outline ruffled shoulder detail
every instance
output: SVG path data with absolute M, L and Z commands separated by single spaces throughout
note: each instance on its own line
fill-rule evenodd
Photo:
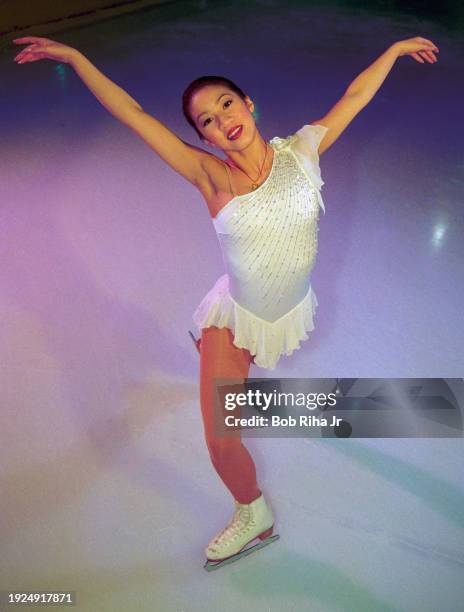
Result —
M 296 133 L 295 135 L 291 135 L 286 138 L 276 137 L 272 138 L 269 142 L 276 150 L 280 150 L 288 146 L 297 139 Z
M 295 155 L 299 163 L 318 192 L 319 203 L 325 214 L 325 207 L 320 192 L 324 182 L 322 179 L 319 161 L 318 149 L 320 143 L 328 131 L 328 127 L 318 124 L 314 125 L 305 125 L 294 134 L 284 138 L 276 137 L 270 140 L 270 144 L 278 150 L 288 147 Z
M 205 327 L 214 326 L 219 328 L 228 327 L 234 335 L 234 345 L 240 348 L 248 349 L 254 357 L 254 364 L 267 369 L 274 370 L 281 355 L 291 355 L 293 351 L 300 348 L 300 343 L 308 338 L 307 332 L 314 330 L 314 323 L 313 319 L 318 304 L 316 296 L 311 287 L 303 300 L 281 318 L 274 322 L 265 321 L 241 306 L 230 296 L 228 275 L 224 274 L 218 280 L 212 289 L 207 293 L 193 315 L 193 320 L 200 331 Z

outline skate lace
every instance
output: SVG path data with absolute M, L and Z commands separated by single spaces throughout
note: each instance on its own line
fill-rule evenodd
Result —
M 232 519 L 229 523 L 217 536 L 214 541 L 216 543 L 221 543 L 222 541 L 231 537 L 235 538 L 241 535 L 253 525 L 255 521 L 251 520 L 251 513 L 249 509 L 245 507 L 237 507 L 237 508 Z

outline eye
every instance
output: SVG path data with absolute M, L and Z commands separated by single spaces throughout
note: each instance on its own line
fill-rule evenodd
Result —
M 231 99 L 227 100 L 226 100 L 223 105 L 224 107 L 228 102 L 232 103 L 234 101 Z M 207 124 L 208 126 L 208 119 L 206 119 L 203 124 L 204 128 Z

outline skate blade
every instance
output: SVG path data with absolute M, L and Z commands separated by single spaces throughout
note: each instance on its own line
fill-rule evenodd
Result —
M 246 556 L 272 543 L 281 537 L 277 534 L 275 534 L 265 539 L 253 546 L 249 548 L 239 552 L 226 559 L 216 562 L 207 560 L 204 566 L 203 566 L 206 571 L 212 571 L 218 569 L 223 566 L 234 562 L 245 556 Z
M 188 332 L 194 344 L 197 351 L 200 352 L 200 351 L 197 345 L 197 340 L 194 335 L 189 329 Z

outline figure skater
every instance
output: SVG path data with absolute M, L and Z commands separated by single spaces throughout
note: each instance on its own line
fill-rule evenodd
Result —
M 213 428 L 214 378 L 247 379 L 251 363 L 273 370 L 282 354 L 290 355 L 312 329 L 317 300 L 309 279 L 316 257 L 319 208 L 325 211 L 320 192 L 322 184 L 318 159 L 339 137 L 358 113 L 369 103 L 399 57 L 409 55 L 420 63 L 434 63 L 439 50 L 433 42 L 421 37 L 395 42 L 351 83 L 344 94 L 325 116 L 302 127 L 289 137 L 265 141 L 256 126 L 253 101 L 234 83 L 225 77 L 205 76 L 190 83 L 183 95 L 183 113 L 203 144 L 226 155 L 225 161 L 213 153 L 184 142 L 158 120 L 151 116 L 128 94 L 104 75 L 78 50 L 48 39 L 28 36 L 13 42 L 28 45 L 14 58 L 21 64 L 46 58 L 70 64 L 85 84 L 109 112 L 139 135 L 166 163 L 199 190 L 205 200 L 220 243 L 227 271 L 202 300 L 193 317 L 202 334 L 196 345 L 200 352 L 200 399 L 205 438 L 212 464 L 234 498 L 235 510 L 231 521 L 206 547 L 207 560 L 214 565 L 243 555 L 252 541 L 271 537 L 275 518 L 258 484 L 253 459 L 239 437 L 215 437 Z

